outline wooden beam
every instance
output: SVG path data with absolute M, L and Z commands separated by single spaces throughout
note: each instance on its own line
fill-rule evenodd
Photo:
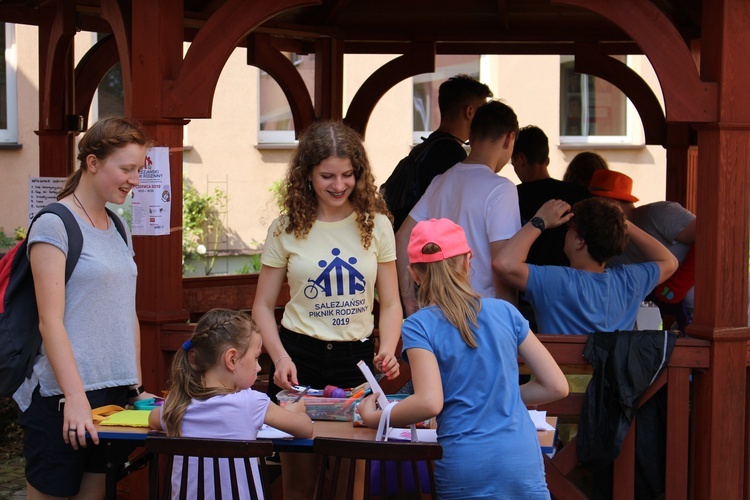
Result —
M 560 42 L 489 40 L 478 42 L 469 41 L 455 42 L 449 42 L 442 40 L 436 40 L 436 54 L 456 54 L 460 55 L 467 54 L 529 55 L 574 55 L 577 42 Z M 347 40 L 344 43 L 346 54 L 402 54 L 407 52 L 413 41 L 369 41 Z M 593 42 L 589 43 L 597 43 L 601 53 L 612 55 L 643 54 L 642 50 L 633 42 L 624 41 L 620 42 Z M 270 33 L 274 31 L 262 27 L 257 32 Z
M 341 120 L 343 115 L 343 41 L 335 39 L 324 38 L 316 41 L 315 76 L 315 110 L 318 118 L 324 120 Z
M 73 46 L 73 38 L 76 32 L 75 19 L 75 10 L 71 4 L 62 0 L 57 0 L 51 6 L 41 9 L 39 35 L 40 39 L 39 50 L 39 62 L 40 80 L 39 84 L 40 108 L 39 130 L 67 130 L 67 115 L 72 108 L 68 92 L 72 87 L 71 61 L 69 57 Z
M 58 0 L 39 10 L 39 128 L 37 132 L 39 139 L 39 176 L 66 177 L 74 171 L 73 154 L 73 135 L 68 129 L 68 116 L 72 113 L 74 96 L 73 43 L 75 32 L 75 15 L 74 6 L 63 0 Z
M 248 2 L 244 0 L 229 0 L 215 11 L 200 30 L 192 43 L 174 80 L 164 82 L 163 91 L 164 116 L 184 118 L 210 118 L 214 93 L 222 70 L 236 46 L 240 43 L 261 23 L 279 13 L 292 8 L 319 4 L 321 0 L 278 0 L 274 2 Z
M 685 123 L 671 122 L 666 124 L 666 136 L 665 147 L 667 155 L 666 157 L 667 165 L 666 200 L 680 203 L 683 207 L 688 208 L 689 204 L 688 187 L 690 184 L 690 172 L 688 166 L 689 159 L 688 154 L 690 143 L 690 126 Z
M 404 55 L 390 61 L 379 68 L 362 84 L 352 100 L 348 109 L 345 121 L 361 134 L 364 138 L 368 121 L 376 105 L 386 92 L 398 83 L 410 77 L 423 73 L 430 73 L 435 71 L 435 44 L 430 42 L 415 42 Z
M 267 72 L 281 88 L 286 97 L 291 110 L 295 129 L 295 134 L 298 138 L 306 127 L 315 120 L 315 112 L 312 99 L 303 79 L 299 72 L 292 62 L 273 46 L 270 36 L 253 33 L 247 38 L 247 63 Z
M 690 51 L 679 32 L 666 16 L 649 0 L 610 1 L 604 0 L 550 0 L 554 4 L 563 4 L 582 8 L 595 12 L 616 24 L 632 37 L 648 57 L 659 79 L 664 97 L 667 120 L 689 122 L 715 122 L 718 116 L 716 83 L 702 81 L 693 61 Z

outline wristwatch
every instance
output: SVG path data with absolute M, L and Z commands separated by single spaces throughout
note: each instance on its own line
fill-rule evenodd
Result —
M 544 232 L 545 228 L 545 223 L 543 219 L 541 217 L 535 216 L 529 221 L 532 225 L 540 230 L 540 232 Z
M 136 388 L 129 388 L 127 392 L 127 397 L 128 399 L 132 399 L 136 398 L 145 391 L 145 390 L 142 384 Z

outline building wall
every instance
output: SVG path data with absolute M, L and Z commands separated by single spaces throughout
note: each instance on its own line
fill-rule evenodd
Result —
M 186 179 L 201 192 L 211 192 L 216 188 L 227 192 L 229 200 L 225 219 L 229 232 L 228 238 L 220 242 L 219 248 L 228 253 L 256 253 L 266 236 L 267 228 L 279 212 L 270 188 L 283 177 L 295 144 L 267 145 L 258 143 L 258 88 L 259 70 L 246 64 L 245 49 L 238 48 L 228 61 L 217 86 L 211 119 L 191 121 L 186 127 L 184 170 Z M 551 152 L 550 171 L 553 177 L 561 178 L 568 162 L 583 148 L 561 147 L 559 133 L 559 86 L 560 60 L 558 56 L 489 56 L 482 59 L 482 78 L 492 89 L 496 97 L 504 100 L 517 112 L 521 126 L 532 124 L 542 127 L 550 138 Z M 27 177 L 38 174 L 38 141 L 33 131 L 38 127 L 38 69 L 37 28 L 18 25 L 16 31 L 18 66 L 19 140 L 24 148 L 15 151 L 1 150 L 0 157 L 7 176 L 0 188 L 7 209 L 0 212 L 0 225 L 8 231 L 25 224 Z M 408 153 L 412 145 L 412 81 L 405 81 L 390 90 L 375 107 L 366 132 L 365 143 L 377 183 L 383 182 L 401 158 Z M 588 147 L 606 158 L 612 168 L 626 173 L 634 178 L 634 194 L 646 202 L 664 199 L 666 151 L 659 146 L 614 147 Z M 345 55 L 344 107 L 345 111 L 361 84 L 371 73 L 394 57 L 389 55 Z M 643 56 L 635 56 L 634 67 L 661 96 L 655 74 Z M 89 33 L 80 33 L 76 39 L 76 53 L 79 58 L 95 38 Z M 240 256 L 229 263 L 218 263 L 213 272 L 234 272 L 246 262 Z M 500 173 L 518 182 L 510 164 Z
M 38 145 L 38 136 L 33 132 L 38 129 L 39 117 L 39 108 L 38 31 L 35 26 L 15 25 L 16 58 L 17 62 L 18 136 L 19 149 L 0 150 L 0 168 L 2 172 L 2 182 L 0 182 L 0 197 L 3 201 L 0 213 L 0 226 L 7 235 L 12 235 L 16 227 L 28 225 L 27 209 L 28 205 L 28 176 L 38 175 L 39 152 Z

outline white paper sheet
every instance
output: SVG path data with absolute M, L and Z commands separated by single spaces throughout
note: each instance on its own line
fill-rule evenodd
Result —
M 553 431 L 556 429 L 546 421 L 546 411 L 528 410 L 528 412 L 537 430 L 548 431 Z
M 264 424 L 257 434 L 257 438 L 262 439 L 292 439 L 295 437 L 290 434 L 270 426 Z
M 411 429 L 407 428 L 392 428 L 388 433 L 388 440 L 401 441 L 411 441 Z M 436 429 L 416 429 L 418 440 L 419 442 L 428 443 L 437 443 L 437 438 Z
M 358 367 L 365 377 L 366 381 L 368 382 L 373 393 L 378 393 L 379 395 L 377 401 L 381 409 L 385 409 L 388 404 L 387 398 L 379 384 L 375 378 L 373 373 L 364 361 L 360 360 L 358 363 Z

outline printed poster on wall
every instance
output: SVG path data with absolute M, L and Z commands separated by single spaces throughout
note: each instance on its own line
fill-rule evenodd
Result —
M 146 163 L 140 174 L 140 185 L 132 190 L 132 235 L 149 236 L 167 235 L 170 231 L 171 195 L 169 159 L 169 147 L 155 147 L 147 149 Z
M 61 191 L 65 184 L 67 178 L 59 177 L 29 177 L 28 196 L 28 222 L 30 223 L 34 216 L 43 208 L 47 205 L 57 200 L 57 194 Z

